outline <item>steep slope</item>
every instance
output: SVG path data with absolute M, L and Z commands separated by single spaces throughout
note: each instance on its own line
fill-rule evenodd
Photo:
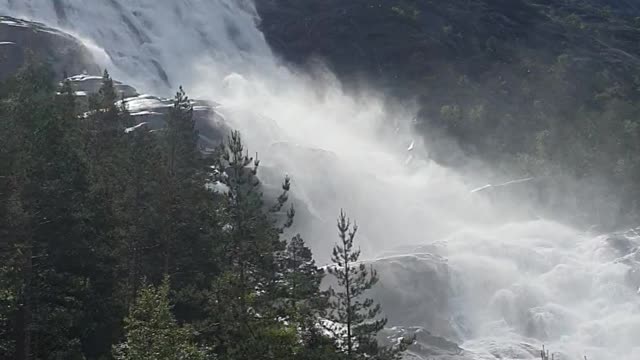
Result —
M 427 138 L 433 158 L 448 165 L 463 166 L 467 156 L 480 158 L 521 176 L 547 177 L 546 198 L 534 199 L 548 208 L 573 207 L 569 210 L 586 218 L 580 221 L 612 225 L 635 221 L 628 215 L 638 208 L 639 188 L 635 185 L 640 177 L 640 149 L 637 145 L 640 91 L 640 28 L 638 5 L 635 1 L 459 0 L 446 1 L 383 0 L 377 1 L 257 0 L 257 8 L 262 19 L 261 28 L 270 44 L 284 59 L 304 67 L 315 57 L 322 59 L 348 84 L 360 81 L 382 87 L 402 100 L 416 99 L 422 108 L 416 125 Z M 561 186 L 566 188 L 566 177 L 583 182 L 569 190 L 575 198 L 584 199 L 597 193 L 598 200 L 577 206 L 553 203 L 554 193 Z M 611 217 L 593 216 L 594 208 L 605 202 Z M 454 151 L 444 136 L 455 140 L 465 157 Z
M 113 75 L 117 77 L 136 75 L 129 81 L 136 87 L 165 96 L 173 93 L 175 88 L 192 80 L 191 70 L 197 61 L 214 58 L 221 64 L 227 62 L 240 63 L 246 53 L 267 54 L 271 53 L 259 32 L 246 30 L 254 29 L 255 15 L 251 10 L 251 1 L 220 0 L 216 1 L 198 0 L 157 5 L 155 1 L 130 1 L 115 0 L 91 2 L 91 6 L 87 6 L 87 0 L 0 0 L 0 11 L 23 18 L 46 22 L 49 26 L 66 30 L 91 40 L 106 53 L 108 64 L 102 65 L 114 68 Z M 180 27 L 166 26 L 179 21 Z M 235 7 L 236 3 L 242 5 L 242 11 Z M 221 34 L 217 39 L 208 34 Z
M 272 65 L 271 58 L 257 78 L 243 62 L 231 56 L 234 69 L 247 75 L 226 76 L 221 100 L 228 112 L 237 115 L 253 149 L 257 147 L 263 160 L 293 174 L 295 194 L 304 195 L 304 201 L 320 214 L 322 230 L 308 226 L 303 233 L 314 239 L 313 245 L 324 251 L 334 237 L 333 216 L 340 205 L 349 208 L 362 225 L 362 246 L 367 255 L 404 244 L 406 249 L 374 261 L 382 276 L 377 297 L 383 301 L 394 325 L 419 326 L 433 331 L 434 336 L 419 337 L 421 357 L 458 358 L 459 347 L 435 336 L 446 336 L 474 352 L 468 358 L 534 358 L 537 347 L 546 341 L 578 360 L 586 351 L 590 357 L 604 359 L 638 359 L 637 332 L 639 322 L 637 307 L 637 239 L 631 236 L 612 242 L 621 252 L 613 251 L 607 237 L 594 236 L 548 221 L 514 221 L 512 208 L 508 213 L 487 205 L 482 195 L 471 192 L 477 179 L 460 179 L 457 173 L 432 163 L 404 132 L 384 126 L 388 120 L 406 121 L 405 114 L 386 112 L 377 98 L 353 99 L 337 86 L 314 82 Z M 520 76 L 518 64 L 507 55 L 522 56 L 518 51 L 499 48 L 499 44 L 516 44 L 526 37 L 528 45 L 536 42 L 539 24 L 546 14 L 523 2 L 493 2 L 488 12 L 461 1 L 442 8 L 452 21 L 473 24 L 473 16 L 486 13 L 488 32 L 513 40 L 477 42 L 476 49 L 491 49 L 488 55 L 477 56 L 478 65 L 455 53 L 472 50 L 439 40 L 439 33 L 428 32 L 424 42 L 435 36 L 437 45 L 451 53 L 451 60 L 434 60 L 433 78 L 406 77 L 408 94 L 423 93 L 423 127 L 437 128 L 459 137 L 470 131 L 463 121 L 475 119 L 479 122 L 470 140 L 482 139 L 481 135 L 494 131 L 513 147 L 528 145 L 530 128 L 548 126 L 548 122 L 519 123 L 532 118 L 509 118 L 487 129 L 506 108 L 515 115 L 537 106 L 534 115 L 554 110 L 551 103 L 528 104 L 538 98 L 555 100 L 554 85 L 575 85 L 565 79 L 543 88 L 544 82 L 561 74 L 562 67 L 545 70 L 543 65 L 530 64 L 534 76 Z M 157 58 L 174 79 L 181 70 L 202 76 L 208 90 L 216 86 L 200 68 L 177 69 L 172 65 L 201 56 L 204 40 L 225 42 L 235 31 L 216 32 L 216 27 L 207 27 L 203 37 L 181 37 L 187 44 L 177 43 L 168 29 L 194 29 L 218 5 L 223 4 L 231 26 L 248 19 L 231 1 L 201 2 L 199 12 L 189 12 L 184 18 L 171 16 L 174 2 L 158 1 L 152 9 L 148 0 L 108 2 L 122 7 L 106 7 L 105 16 L 94 24 L 93 8 L 82 12 L 76 0 L 55 1 L 77 11 L 75 27 L 103 46 L 132 77 L 154 76 L 152 60 Z M 138 12 L 139 28 L 153 35 L 145 46 L 109 37 L 109 30 L 117 26 L 124 38 L 134 33 L 120 15 L 130 19 Z M 377 19 L 378 8 L 365 13 L 362 21 L 378 27 L 390 19 L 404 27 L 415 14 L 406 6 Z M 566 59 L 547 53 L 545 35 L 537 39 L 540 49 L 524 53 L 560 66 Z M 365 1 L 316 3 L 312 16 L 325 14 L 328 4 L 340 9 L 364 5 Z M 519 98 L 530 91 L 510 86 L 525 80 L 538 85 L 529 97 Z M 228 26 L 247 38 L 259 39 L 256 29 Z M 389 57 L 403 71 L 407 53 Z M 277 11 L 310 3 L 292 1 L 278 5 Z M 301 13 L 291 12 L 280 22 L 299 22 Z M 460 70 L 471 66 L 482 70 L 461 78 Z M 386 84 L 400 94 L 403 87 L 391 78 Z M 330 11 L 329 21 L 342 21 L 342 13 Z M 400 41 L 387 41 L 397 51 L 403 50 Z M 341 73 L 343 77 L 353 76 L 355 65 Z M 333 46 L 340 48 L 342 39 L 332 38 Z M 387 36 L 403 35 L 392 28 Z M 563 40 L 562 30 L 550 32 Z M 167 104 L 152 98 L 155 107 Z M 453 15 L 468 14 L 464 22 Z M 494 22 L 505 28 L 495 33 Z M 492 78 L 504 70 L 503 79 Z M 59 13 L 49 20 L 60 21 Z M 444 27 L 442 33 L 456 33 Z M 281 179 L 281 170 L 272 177 Z M 407 48 L 421 44 L 408 42 Z
M 72 36 L 43 24 L 5 16 L 0 16 L 0 79 L 4 79 L 16 72 L 19 67 L 23 64 L 27 57 L 32 56 L 39 60 L 50 63 L 58 79 L 62 79 L 63 74 L 100 73 L 100 69 L 96 63 L 90 51 L 83 46 L 81 42 Z
M 395 90 L 398 95 L 423 96 L 422 101 L 427 105 L 464 95 L 464 90 L 474 86 L 493 91 L 482 98 L 501 94 L 521 103 L 536 97 L 549 101 L 554 97 L 542 97 L 551 85 L 563 79 L 551 79 L 546 73 L 562 70 L 571 73 L 567 79 L 579 93 L 567 94 L 572 102 L 581 103 L 591 99 L 588 91 L 597 85 L 584 76 L 598 70 L 612 71 L 609 81 L 632 85 L 629 75 L 639 63 L 640 49 L 637 45 L 640 24 L 630 10 L 634 3 L 618 4 L 619 12 L 597 5 L 600 1 L 455 0 L 444 3 L 437 1 L 383 0 L 374 2 L 357 0 L 351 2 L 306 0 L 302 1 L 272 0 L 257 0 L 257 8 L 261 17 L 261 27 L 272 47 L 286 59 L 302 65 L 314 55 L 324 58 L 338 74 L 347 79 L 362 75 Z M 523 79 L 531 82 L 528 96 L 520 86 Z M 542 80 L 554 80 L 543 89 L 534 85 L 543 86 Z M 565 64 L 558 64 L 558 57 L 563 55 Z M 638 95 L 628 87 L 626 95 Z M 564 69 L 553 69 L 554 65 L 564 65 Z

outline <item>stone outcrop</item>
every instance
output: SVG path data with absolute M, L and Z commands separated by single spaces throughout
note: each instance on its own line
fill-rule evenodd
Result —
M 137 90 L 131 86 L 118 81 L 114 80 L 114 87 L 119 96 L 123 99 L 129 112 L 136 120 L 137 125 L 127 129 L 128 132 L 143 128 L 157 130 L 164 127 L 166 119 L 173 104 L 173 100 L 145 94 L 139 94 Z M 229 133 L 230 129 L 225 123 L 224 118 L 215 109 L 218 104 L 200 100 L 192 100 L 193 112 L 196 129 L 199 134 L 201 145 L 205 148 L 213 148 L 221 143 Z M 71 85 L 81 106 L 87 107 L 88 97 L 98 92 L 102 82 L 102 77 L 93 75 L 77 75 L 67 78 Z
M 57 78 L 61 79 L 64 74 L 100 73 L 101 69 L 96 63 L 90 51 L 76 38 L 68 34 L 46 26 L 40 23 L 28 21 L 7 16 L 0 16 L 0 79 L 4 79 L 13 74 L 21 67 L 31 55 L 35 60 L 50 64 Z

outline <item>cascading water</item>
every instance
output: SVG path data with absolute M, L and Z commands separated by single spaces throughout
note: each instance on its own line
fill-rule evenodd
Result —
M 342 206 L 357 220 L 362 230 L 360 241 L 366 254 L 381 267 L 382 289 L 377 290 L 394 325 L 423 326 L 435 334 L 453 337 L 468 351 L 463 355 L 471 359 L 514 358 L 521 359 L 536 358 L 535 351 L 544 343 L 568 359 L 629 360 L 640 359 L 640 265 L 639 236 L 632 234 L 614 236 L 592 236 L 547 220 L 516 221 L 516 209 L 506 209 L 490 204 L 482 193 L 472 193 L 479 180 L 465 178 L 428 160 L 426 148 L 411 131 L 412 107 L 391 107 L 375 92 L 347 95 L 330 73 L 319 68 L 314 74 L 302 74 L 283 67 L 272 53 L 255 24 L 257 16 L 251 1 L 235 0 L 102 0 L 89 3 L 85 0 L 0 0 L 0 8 L 5 14 L 36 20 L 75 34 L 89 46 L 116 78 L 121 78 L 146 91 L 166 93 L 181 82 L 193 96 L 210 99 L 222 104 L 217 110 L 226 116 L 231 125 L 241 130 L 250 148 L 262 154 L 264 181 L 274 187 L 284 172 L 293 176 L 294 193 L 303 204 L 308 220 L 300 230 L 322 259 L 334 241 L 334 217 Z M 427 312 L 441 312 L 429 317 Z

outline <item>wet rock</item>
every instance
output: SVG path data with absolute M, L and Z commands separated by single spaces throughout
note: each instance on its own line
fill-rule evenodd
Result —
M 404 355 L 404 360 L 425 360 L 430 359 L 437 360 L 463 360 L 472 358 L 466 352 L 455 343 L 441 337 L 435 336 L 428 331 L 421 327 L 394 327 L 384 329 L 379 335 L 379 341 L 384 345 L 397 344 L 403 338 L 408 339 L 415 335 L 415 341 Z
M 68 34 L 46 26 L 40 23 L 28 21 L 7 16 L 0 16 L 0 79 L 4 79 L 14 74 L 25 62 L 30 55 L 37 60 L 50 64 L 56 77 L 61 79 L 65 73 L 73 74 L 88 73 L 100 73 L 100 69 L 89 50 L 77 39 Z
M 169 111 L 173 106 L 173 99 L 166 98 L 145 94 L 139 94 L 135 88 L 121 82 L 114 80 L 114 87 L 119 97 L 124 99 L 116 104 L 120 106 L 123 100 L 128 110 L 135 120 L 137 125 L 128 128 L 127 132 L 143 129 L 158 130 L 164 128 Z M 193 114 L 196 130 L 198 131 L 201 145 L 206 149 L 214 148 L 220 144 L 229 133 L 230 129 L 226 123 L 224 117 L 215 110 L 218 104 L 201 100 L 192 100 Z M 77 75 L 67 78 L 71 85 L 81 106 L 88 110 L 88 97 L 98 92 L 102 84 L 102 76 L 90 75 Z
M 102 84 L 102 76 L 88 75 L 76 75 L 67 79 L 70 83 L 77 95 L 81 96 L 98 92 Z M 119 97 L 129 98 L 138 96 L 139 95 L 135 88 L 131 86 L 114 80 L 114 87 Z
M 392 322 L 388 325 L 408 325 L 424 327 L 436 335 L 454 339 L 458 336 L 452 325 L 448 299 L 451 292 L 450 285 L 449 267 L 445 259 L 429 253 L 414 252 L 406 255 L 395 255 L 375 260 L 372 264 L 378 273 L 380 280 L 371 292 L 371 296 L 381 303 L 386 315 Z

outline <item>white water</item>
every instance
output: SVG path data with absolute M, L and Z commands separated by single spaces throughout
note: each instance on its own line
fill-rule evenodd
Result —
M 501 354 L 502 358 L 535 358 L 526 350 L 526 343 L 538 349 L 543 343 L 570 359 L 615 360 L 640 360 L 640 276 L 629 273 L 632 266 L 639 268 L 640 254 L 625 259 L 602 237 L 588 235 L 553 222 L 541 220 L 514 221 L 520 209 L 502 209 L 488 203 L 481 193 L 472 193 L 483 181 L 463 177 L 428 160 L 427 147 L 411 132 L 412 104 L 393 107 L 385 104 L 374 90 L 356 95 L 346 94 L 329 72 L 320 69 L 314 74 L 299 74 L 279 64 L 255 25 L 256 14 L 250 1 L 237 0 L 59 0 L 64 13 L 56 11 L 52 0 L 0 0 L 0 8 L 10 15 L 37 20 L 72 33 L 86 41 L 116 78 L 122 78 L 144 91 L 167 94 L 170 89 L 160 77 L 160 66 L 174 88 L 181 82 L 192 96 L 216 100 L 232 125 L 242 131 L 252 151 L 260 152 L 266 181 L 275 187 L 282 172 L 293 175 L 295 195 L 304 201 L 311 221 L 304 222 L 303 235 L 311 242 L 316 253 L 327 253 L 333 242 L 334 217 L 342 206 L 361 226 L 360 242 L 368 257 L 401 246 L 411 249 L 419 245 L 435 243 L 431 251 L 447 259 L 450 270 L 448 288 L 428 287 L 424 291 L 442 292 L 450 304 L 443 316 L 463 320 L 465 330 L 458 333 L 469 358 L 494 358 L 489 354 Z M 415 297 L 420 287 L 391 279 L 407 274 L 383 274 L 383 284 L 391 293 Z M 423 326 L 437 334 L 450 334 L 441 324 L 415 323 L 405 319 L 403 325 Z M 463 325 L 456 319 L 456 330 Z M 402 255 L 394 261 L 406 261 Z

